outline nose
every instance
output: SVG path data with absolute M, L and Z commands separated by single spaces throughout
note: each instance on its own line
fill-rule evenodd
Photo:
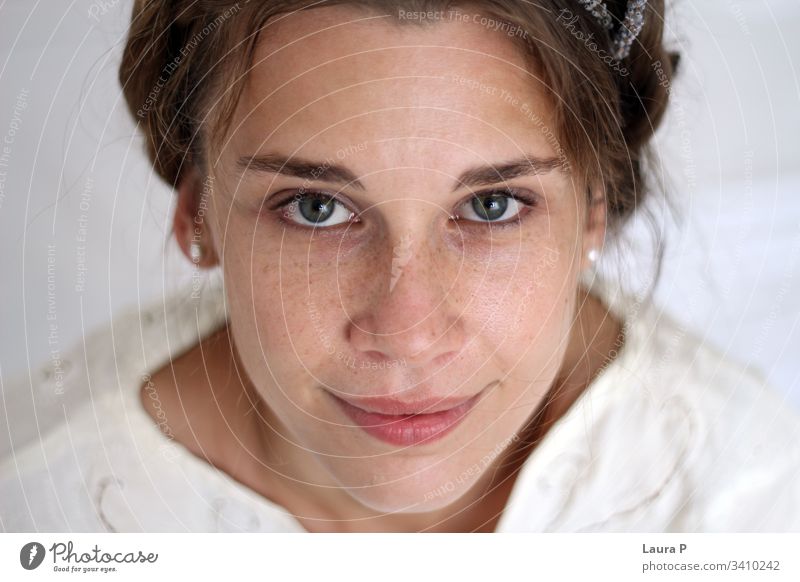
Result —
M 415 368 L 444 366 L 463 350 L 465 343 L 464 325 L 457 302 L 444 275 L 446 270 L 430 249 L 422 244 L 415 244 L 409 236 L 397 238 L 383 261 L 387 267 L 380 270 L 369 284 L 373 286 L 370 301 L 358 314 L 351 314 L 349 326 L 349 340 L 353 348 L 364 360 L 380 363 L 396 362 L 401 366 Z

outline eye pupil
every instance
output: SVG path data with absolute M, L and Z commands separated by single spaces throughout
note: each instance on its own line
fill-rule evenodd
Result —
M 502 217 L 506 212 L 508 205 L 508 197 L 503 195 L 489 195 L 485 196 L 477 196 L 472 199 L 472 206 L 477 215 L 483 219 L 491 221 Z
M 335 209 L 335 201 L 331 197 L 307 196 L 300 201 L 298 207 L 303 217 L 310 222 L 317 223 L 325 222 L 333 213 Z

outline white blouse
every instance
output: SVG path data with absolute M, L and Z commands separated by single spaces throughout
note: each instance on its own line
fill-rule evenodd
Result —
M 618 354 L 551 429 L 524 462 L 496 531 L 800 531 L 800 418 L 760 377 L 731 361 L 651 305 L 611 290 L 610 285 L 594 278 L 590 288 L 625 322 L 626 342 Z M 108 327 L 94 332 L 62 358 L 63 377 L 43 368 L 17 386 L 5 385 L 4 395 L 30 394 L 37 411 L 33 421 L 14 426 L 14 411 L 7 411 L 12 437 L 11 452 L 0 466 L 0 529 L 4 531 L 123 531 L 127 532 L 232 531 L 304 532 L 303 526 L 283 508 L 241 484 L 164 435 L 141 405 L 138 391 L 149 375 L 223 325 L 226 317 L 222 289 L 212 284 L 196 299 L 189 299 L 190 291 L 114 318 Z

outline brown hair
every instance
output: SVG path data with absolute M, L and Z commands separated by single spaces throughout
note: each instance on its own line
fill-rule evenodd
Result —
M 601 185 L 606 199 L 610 227 L 622 222 L 644 201 L 643 165 L 649 142 L 667 107 L 671 77 L 678 57 L 662 47 L 663 0 L 651 0 L 647 6 L 645 24 L 625 61 L 610 63 L 600 50 L 611 52 L 613 31 L 609 32 L 575 0 L 539 0 L 535 3 L 522 0 L 280 0 L 231 2 L 224 0 L 136 0 L 119 74 L 128 108 L 146 134 L 148 153 L 158 174 L 171 186 L 176 186 L 187 164 L 205 168 L 204 155 L 226 131 L 250 67 L 260 31 L 271 18 L 297 10 L 344 3 L 395 17 L 398 24 L 421 24 L 427 21 L 400 19 L 400 11 L 446 11 L 466 6 L 525 32 L 511 37 L 530 59 L 532 69 L 541 75 L 551 98 L 554 114 L 554 133 L 571 166 L 582 173 L 575 177 L 589 184 Z M 626 1 L 606 0 L 616 23 L 624 18 Z

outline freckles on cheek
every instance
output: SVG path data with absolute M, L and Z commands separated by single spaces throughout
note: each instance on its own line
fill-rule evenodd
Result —
M 571 324 L 570 303 L 568 299 L 574 294 L 567 281 L 569 270 L 568 261 L 563 261 L 563 254 L 552 247 L 543 246 L 538 250 L 529 251 L 527 260 L 517 265 L 516 272 L 512 274 L 504 273 L 491 278 L 483 287 L 486 293 L 499 297 L 504 294 L 504 299 L 481 315 L 487 324 L 481 333 L 490 339 L 491 344 L 498 347 L 496 355 L 506 369 L 516 369 L 525 378 L 532 380 L 536 378 L 543 379 L 556 370 Z
M 279 263 L 274 257 L 271 263 L 254 267 L 252 293 L 249 289 L 244 295 L 248 304 L 241 316 L 250 320 L 247 324 L 258 337 L 270 366 L 277 377 L 296 379 L 324 364 L 324 360 L 333 358 L 336 351 L 342 349 L 339 330 L 334 319 L 341 316 L 340 294 L 344 291 L 337 287 L 336 266 L 322 260 L 317 267 L 317 259 L 299 260 L 283 257 Z
M 482 273 L 476 272 L 473 278 L 475 283 L 471 292 L 476 301 L 485 301 L 474 313 L 480 313 L 488 325 L 495 329 L 518 328 L 523 315 L 531 313 L 531 308 L 541 311 L 551 309 L 559 303 L 560 297 L 564 290 L 567 267 L 562 260 L 564 255 L 548 241 L 541 243 L 537 240 L 536 243 L 515 249 L 511 252 L 497 252 L 493 261 L 485 266 Z
M 308 231 L 298 232 L 291 227 L 268 223 L 266 218 L 256 219 L 237 217 L 230 222 L 224 248 L 225 252 L 224 263 L 227 290 L 241 306 L 240 311 L 252 321 L 254 314 L 260 329 L 271 330 L 270 338 L 279 329 L 291 336 L 309 327 L 308 309 L 305 305 L 311 298 L 320 310 L 330 309 L 329 300 L 337 298 L 337 280 L 349 276 L 342 272 L 343 258 L 351 251 L 353 244 L 348 237 Z

